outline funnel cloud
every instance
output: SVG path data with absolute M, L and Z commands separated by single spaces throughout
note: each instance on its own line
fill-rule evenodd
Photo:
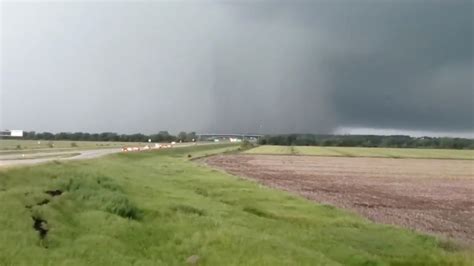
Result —
M 7 1 L 1 3 L 1 59 L 0 128 L 15 128 L 40 131 L 112 131 L 124 133 L 191 130 L 218 133 L 332 133 L 341 128 L 362 128 L 441 132 L 474 132 L 473 47 L 473 1 L 343 1 L 337 1 L 229 1 L 129 2 L 109 1 L 21 2 Z

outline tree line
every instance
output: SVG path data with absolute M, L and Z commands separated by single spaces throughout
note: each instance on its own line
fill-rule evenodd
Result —
M 262 145 L 280 145 L 289 146 L 293 145 L 300 146 L 329 146 L 352 147 L 382 147 L 405 148 L 429 148 L 452 149 L 474 149 L 474 139 L 441 137 L 413 137 L 402 135 L 383 136 L 373 135 L 330 135 L 308 134 L 288 134 L 284 135 L 269 135 L 259 138 L 258 143 Z M 178 141 L 187 142 L 196 141 L 198 137 L 195 132 L 180 132 L 176 135 L 172 135 L 167 131 L 161 131 L 157 133 L 148 135 L 139 133 L 133 134 L 119 134 L 112 132 L 95 133 L 77 132 L 63 132 L 57 133 L 28 131 L 24 133 L 23 139 L 32 140 L 59 140 L 82 141 L 105 141 L 128 142 L 148 142 L 149 139 L 152 142 L 169 142 Z
M 67 132 L 54 133 L 46 132 L 38 132 L 30 131 L 26 133 L 25 131 L 22 139 L 31 140 L 60 140 L 83 141 L 105 141 L 128 142 L 148 142 L 149 139 L 152 142 L 169 142 L 176 141 L 189 142 L 197 140 L 197 136 L 195 132 L 181 132 L 175 136 L 165 131 L 161 131 L 155 134 L 148 135 L 139 133 L 133 134 L 119 134 L 111 132 L 96 133 L 74 132 L 75 133 Z
M 405 148 L 429 148 L 452 149 L 474 149 L 474 139 L 441 137 L 413 137 L 402 135 L 385 136 L 371 135 L 327 135 L 305 134 L 289 134 L 285 135 L 268 135 L 260 138 L 258 142 L 263 145 L 267 144 L 272 145 L 283 145 L 288 146 L 292 145 L 303 146 L 330 146 L 353 147 L 382 147 Z

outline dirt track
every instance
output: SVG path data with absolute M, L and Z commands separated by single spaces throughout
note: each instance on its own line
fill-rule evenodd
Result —
M 312 200 L 354 210 L 373 221 L 407 227 L 426 233 L 437 234 L 467 242 L 474 243 L 474 162 L 469 160 L 390 159 L 382 158 L 350 158 L 302 156 L 244 155 L 222 155 L 206 158 L 205 163 L 223 169 L 231 173 L 255 179 L 266 185 L 294 192 Z

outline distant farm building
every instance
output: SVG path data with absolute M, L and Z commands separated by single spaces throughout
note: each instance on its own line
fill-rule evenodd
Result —
M 0 137 L 23 137 L 23 130 L 2 130 L 4 131 L 0 131 Z

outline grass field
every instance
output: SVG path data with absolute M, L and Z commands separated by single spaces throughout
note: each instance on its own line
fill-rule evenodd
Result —
M 437 149 L 423 149 L 401 148 L 373 148 L 351 147 L 331 147 L 309 146 L 283 146 L 263 145 L 247 151 L 245 153 L 256 154 L 290 154 L 305 155 L 328 156 L 366 157 L 406 158 L 452 159 L 474 159 L 474 150 L 459 150 Z
M 201 265 L 435 265 L 468 265 L 473 257 L 469 250 L 459 251 L 455 245 L 403 229 L 373 223 L 358 216 L 330 206 L 318 205 L 291 194 L 267 188 L 250 181 L 238 178 L 210 168 L 188 159 L 224 151 L 235 150 L 237 146 L 211 145 L 137 153 L 117 154 L 94 160 L 47 164 L 0 171 L 0 265 L 183 265 L 196 261 Z

